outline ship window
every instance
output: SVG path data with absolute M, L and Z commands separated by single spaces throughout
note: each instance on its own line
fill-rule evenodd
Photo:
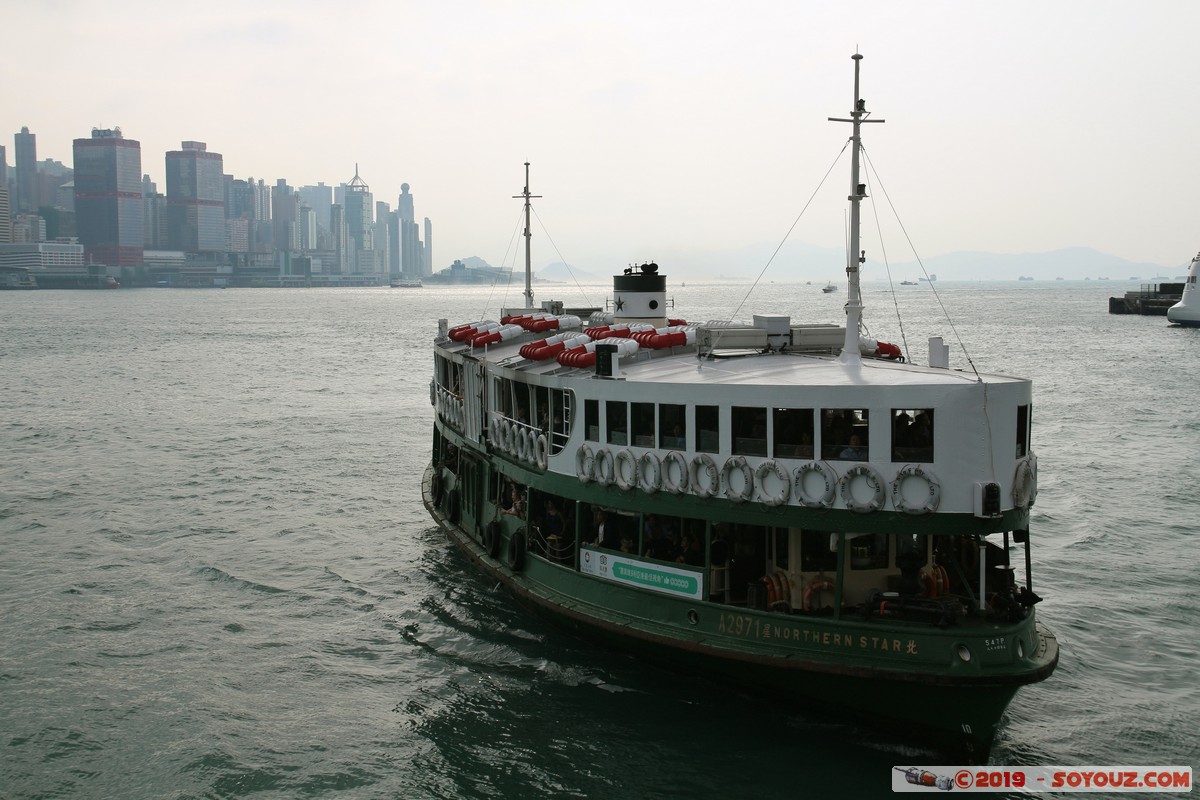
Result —
M 1028 454 L 1030 445 L 1030 427 L 1031 407 L 1028 405 L 1022 405 L 1017 408 L 1016 458 L 1022 458 Z
M 585 438 L 587 441 L 600 442 L 599 400 L 593 399 L 586 399 L 584 403 L 585 427 Z
M 732 453 L 736 455 L 767 456 L 767 415 L 765 407 L 735 407 L 731 408 L 731 422 L 733 438 Z
M 813 458 L 813 421 L 814 415 L 812 409 L 797 409 L 775 408 L 773 412 L 773 458 L 798 458 L 809 459 Z
M 856 535 L 850 534 L 846 536 L 849 559 L 851 568 L 855 570 L 870 569 L 882 569 L 888 567 L 888 544 L 889 536 L 885 533 L 867 534 Z
M 719 452 L 720 438 L 719 413 L 719 406 L 696 406 L 695 412 L 696 422 L 696 451 L 712 453 Z
M 837 565 L 837 554 L 835 546 L 831 546 L 831 537 L 837 535 L 826 531 L 804 530 L 801 533 L 801 570 L 805 572 L 836 571 Z
M 863 461 L 867 460 L 869 455 L 869 412 L 865 409 L 828 409 L 823 412 L 821 427 L 821 447 L 822 455 L 824 459 Z
M 605 405 L 606 417 L 607 443 L 611 444 L 628 445 L 628 413 L 626 403 L 622 402 L 606 401 Z
M 549 393 L 549 418 L 548 437 L 550 444 L 550 455 L 556 454 L 561 451 L 566 444 L 570 434 L 572 397 L 568 392 L 560 389 L 551 389 Z
M 685 405 L 663 404 L 659 406 L 659 447 L 665 449 L 681 450 L 686 448 L 686 409 Z
M 934 409 L 892 409 L 892 452 L 891 461 L 896 462 L 916 462 L 931 463 L 934 459 Z
M 631 406 L 634 439 L 633 443 L 637 446 L 650 448 L 654 447 L 655 439 L 655 407 L 653 403 L 633 402 Z
M 513 416 L 512 411 L 512 399 L 511 394 L 510 381 L 502 378 L 497 378 L 495 382 L 495 390 L 494 394 L 497 409 L 503 416 L 511 418 Z

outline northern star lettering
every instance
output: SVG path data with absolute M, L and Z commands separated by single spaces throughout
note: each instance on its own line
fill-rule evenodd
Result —
M 766 641 L 784 640 L 825 648 L 855 649 L 894 654 L 904 654 L 914 656 L 919 653 L 916 639 L 903 640 L 878 636 L 856 635 L 840 631 L 819 630 L 782 624 L 748 615 L 726 613 L 719 616 L 718 629 L 721 633 Z

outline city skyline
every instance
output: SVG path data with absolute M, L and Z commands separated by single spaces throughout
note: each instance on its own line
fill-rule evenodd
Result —
M 524 161 L 532 162 L 535 262 L 565 261 L 601 275 L 630 262 L 655 259 L 677 274 L 723 272 L 723 262 L 753 272 L 764 265 L 832 164 L 847 135 L 828 119 L 848 112 L 853 51 L 863 52 L 863 95 L 877 120 L 865 143 L 885 193 L 871 189 L 885 223 L 890 199 L 923 259 L 957 251 L 1021 254 L 1085 246 L 1135 262 L 1180 266 L 1197 250 L 1197 202 L 1187 189 L 1200 178 L 1200 163 L 1186 156 L 1199 113 L 1191 102 L 1190 32 L 1200 19 L 1200 5 L 1154 0 L 1135 9 L 1113 2 L 1010 3 L 999 7 L 944 2 L 888 3 L 871 0 L 847 8 L 759 1 L 740 7 L 598 3 L 466 4 L 442 8 L 365 2 L 348 15 L 331 15 L 321 3 L 210 4 L 200 16 L 134 0 L 117 12 L 67 0 L 13 8 L 9 27 L 42 34 L 14 38 L 13 59 L 39 64 L 39 81 L 14 83 L 0 118 L 0 131 L 36 131 L 40 153 L 58 153 L 92 127 L 121 126 L 155 155 L 194 137 L 224 153 L 226 173 L 306 185 L 347 179 L 345 164 L 359 163 L 370 184 L 393 202 L 402 181 L 420 187 L 423 212 L 438 221 L 440 263 L 469 254 L 509 265 Z M 836 170 L 789 240 L 837 250 L 842 246 L 846 186 Z M 206 61 L 206 80 L 178 93 L 171 72 L 153 67 L 206 49 L 224 54 Z M 149 33 L 139 46 L 97 57 L 80 43 L 114 38 L 133 21 Z M 785 249 L 770 276 L 805 275 L 805 259 Z M 316 69 L 278 69 L 324 51 L 331 61 Z M 334 54 L 342 41 L 355 41 L 353 67 L 342 67 Z M 53 34 L 65 47 L 47 59 L 38 38 Z M 881 247 L 868 243 L 868 277 L 882 259 Z M 72 87 L 62 103 L 45 86 Z M 912 258 L 889 247 L 892 260 Z

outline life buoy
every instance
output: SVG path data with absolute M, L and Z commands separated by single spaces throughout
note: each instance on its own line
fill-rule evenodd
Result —
M 509 540 L 506 563 L 510 570 L 514 572 L 519 572 L 523 569 L 526 546 L 526 528 L 523 526 L 514 531 Z
M 767 589 L 767 610 L 774 610 L 779 609 L 791 611 L 791 582 L 787 573 L 782 570 L 777 570 L 772 573 L 761 578 Z
M 1013 481 L 1012 497 L 1015 508 L 1026 509 L 1032 506 L 1034 497 L 1036 493 L 1036 481 L 1034 461 L 1031 455 L 1017 463 Z
M 593 471 L 595 463 L 595 457 L 591 450 L 587 445 L 583 445 L 577 450 L 576 457 L 576 468 L 577 476 L 581 483 L 588 483 L 593 480 Z
M 692 459 L 690 471 L 690 482 L 694 492 L 699 496 L 705 498 L 713 496 L 720 487 L 720 475 L 714 460 L 709 454 L 699 454 Z M 703 473 L 704 480 L 700 480 Z
M 767 503 L 776 506 L 786 503 L 789 499 L 791 484 L 787 471 L 775 460 L 768 460 L 761 463 L 756 470 L 755 475 L 760 499 Z M 777 491 L 768 491 L 767 486 L 767 478 L 772 475 L 776 477 L 779 487 Z
M 818 576 L 810 581 L 804 590 L 802 599 L 804 611 L 813 611 L 813 605 L 814 597 L 819 595 L 823 592 L 834 592 L 836 589 L 836 584 L 832 579 L 822 576 Z
M 792 610 L 792 578 L 783 570 L 775 570 L 774 575 L 775 581 L 779 583 L 779 588 L 775 596 L 775 602 L 776 606 L 785 606 L 787 610 Z
M 754 472 L 743 456 L 733 456 L 725 462 L 722 472 L 722 478 L 726 487 L 725 493 L 727 498 L 737 503 L 750 499 L 754 490 Z M 742 480 L 742 489 L 735 489 L 732 479 L 732 475 L 736 471 L 741 472 Z
M 901 468 L 891 486 L 891 491 L 893 506 L 898 510 L 911 515 L 922 515 L 936 511 L 940 503 L 941 488 L 940 483 L 931 471 L 917 464 L 908 464 Z M 903 488 L 908 478 L 925 483 L 918 502 L 908 502 Z
M 671 494 L 678 494 L 686 489 L 688 484 L 688 465 L 685 457 L 674 451 L 670 451 L 661 461 L 662 488 Z M 678 481 L 674 477 L 674 472 L 678 473 Z
M 655 452 L 645 452 L 638 461 L 638 483 L 641 489 L 647 493 L 652 494 L 656 492 L 661 488 L 662 474 L 662 463 Z
M 831 466 L 823 462 L 810 461 L 798 466 L 794 472 L 794 494 L 801 504 L 810 508 L 828 508 L 832 506 L 834 500 L 838 479 L 836 472 Z M 818 492 L 809 491 L 807 484 L 811 482 L 807 478 L 812 474 L 818 475 L 822 483 Z
M 612 452 L 605 448 L 598 448 L 595 457 L 594 475 L 596 483 L 603 486 L 608 486 L 613 482 L 615 470 L 615 464 Z
M 870 464 L 861 463 L 850 467 L 839 481 L 839 489 L 841 497 L 847 508 L 858 513 L 870 513 L 878 510 L 883 507 L 885 496 L 885 482 L 880 474 Z M 853 491 L 853 483 L 857 477 L 863 477 L 872 493 L 869 499 L 865 501 L 861 501 L 856 498 Z
M 487 553 L 491 558 L 495 559 L 499 553 L 501 533 L 501 524 L 497 521 L 493 521 L 484 528 L 482 543 Z
M 614 466 L 614 480 L 619 488 L 626 491 L 630 489 L 638 483 L 638 462 L 630 450 L 624 448 L 616 452 Z
M 508 454 L 515 456 L 517 452 L 518 426 L 513 422 L 508 422 L 506 429 L 506 445 L 505 449 Z
M 926 597 L 935 598 L 948 593 L 950 588 L 948 574 L 943 566 L 934 564 L 922 568 L 920 575 L 925 587 Z
M 545 434 L 539 434 L 535 441 L 535 459 L 537 467 L 544 470 L 547 466 L 548 452 L 548 442 Z

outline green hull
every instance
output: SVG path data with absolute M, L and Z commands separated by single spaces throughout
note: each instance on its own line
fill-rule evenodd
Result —
M 704 674 L 771 698 L 787 700 L 799 709 L 833 711 L 902 730 L 907 744 L 930 744 L 959 759 L 985 761 L 1005 709 L 1020 686 L 1042 680 L 1054 670 L 1058 656 L 1056 639 L 1029 614 L 1017 623 L 980 622 L 943 628 L 903 621 L 771 612 L 665 593 L 604 579 L 532 553 L 512 553 L 514 539 L 526 545 L 524 529 L 515 517 L 505 518 L 489 539 L 483 520 L 494 519 L 494 508 L 485 501 L 476 511 L 455 491 L 438 492 L 433 486 L 431 466 L 422 485 L 426 508 L 452 540 L 478 568 L 507 587 L 519 601 L 554 621 L 588 637 L 691 674 Z M 969 648 L 969 661 L 958 655 Z

